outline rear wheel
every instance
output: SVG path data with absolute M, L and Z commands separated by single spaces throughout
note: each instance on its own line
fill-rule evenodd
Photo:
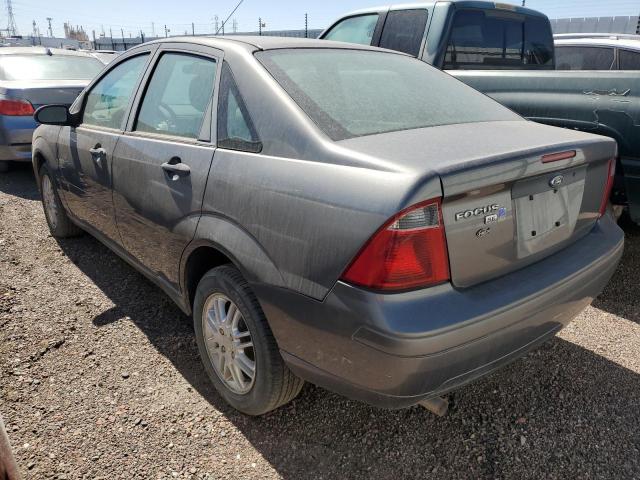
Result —
M 10 167 L 10 163 L 7 161 L 0 161 L 0 173 L 5 173 L 9 171 Z
M 198 286 L 194 303 L 194 325 L 199 351 L 208 375 L 221 396 L 234 408 L 249 415 L 262 415 L 287 403 L 298 395 L 304 382 L 293 374 L 284 363 L 275 340 L 260 306 L 249 286 L 237 269 L 228 264 L 211 270 L 203 277 Z
M 62 238 L 77 236 L 81 234 L 82 230 L 73 223 L 68 216 L 61 202 L 49 171 L 44 164 L 39 171 L 40 177 L 42 198 L 42 202 L 45 215 L 51 234 L 55 237 Z

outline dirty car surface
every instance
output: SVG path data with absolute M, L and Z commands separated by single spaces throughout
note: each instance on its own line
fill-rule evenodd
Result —
M 44 124 L 34 134 L 34 162 L 49 228 L 58 237 L 90 232 L 159 285 L 187 313 L 192 314 L 200 352 L 209 377 L 226 401 L 247 414 L 262 414 L 295 398 L 304 379 L 368 403 L 393 408 L 408 406 L 456 388 L 512 360 L 555 334 L 585 308 L 607 283 L 622 254 L 623 235 L 606 209 L 614 171 L 615 143 L 610 139 L 528 122 L 492 100 L 422 62 L 402 54 L 340 43 L 267 38 L 181 38 L 149 43 L 120 55 L 81 95 L 69 111 L 53 106 L 36 112 Z

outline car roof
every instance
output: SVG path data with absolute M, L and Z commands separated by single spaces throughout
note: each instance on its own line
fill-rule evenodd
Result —
M 547 17 L 539 11 L 517 5 L 512 3 L 502 2 L 496 2 L 481 0 L 448 0 L 448 3 L 453 3 L 462 8 L 486 8 L 502 10 L 510 10 L 530 15 Z M 407 3 L 399 4 L 390 4 L 382 6 L 365 8 L 353 11 L 339 17 L 341 19 L 346 17 L 370 13 L 379 13 L 394 10 L 429 9 L 433 8 L 437 1 L 432 1 L 428 2 Z
M 568 38 L 556 37 L 554 43 L 558 46 L 591 46 L 627 48 L 632 50 L 636 50 L 640 51 L 640 36 L 638 39 L 622 38 L 618 38 L 614 37 L 579 38 Z
M 405 55 L 404 53 L 364 45 L 333 41 L 288 37 L 262 36 L 193 36 L 171 37 L 162 39 L 154 40 L 148 43 L 152 44 L 157 43 L 168 43 L 177 42 L 208 46 L 223 50 L 229 47 L 240 47 L 252 52 L 259 50 L 293 49 L 312 48 L 324 49 L 363 50 L 377 51 Z
M 74 56 L 91 57 L 91 55 L 87 52 L 56 48 L 50 48 L 38 46 L 29 46 L 25 47 L 0 47 L 0 55 L 14 55 L 18 54 L 29 55 L 59 55 Z

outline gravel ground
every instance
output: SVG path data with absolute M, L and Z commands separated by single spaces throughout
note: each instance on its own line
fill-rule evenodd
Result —
M 607 291 L 557 338 L 506 369 L 455 393 L 453 411 L 441 419 L 418 407 L 399 411 L 380 411 L 307 384 L 298 400 L 262 418 L 247 418 L 229 409 L 209 385 L 198 357 L 190 321 L 160 291 L 90 236 L 57 242 L 48 234 L 31 171 L 25 166 L 0 177 L 0 408 L 21 469 L 27 478 L 88 478 L 121 479 L 144 478 L 384 478 L 640 478 L 640 279 L 640 228 L 626 224 L 627 246 L 623 263 Z

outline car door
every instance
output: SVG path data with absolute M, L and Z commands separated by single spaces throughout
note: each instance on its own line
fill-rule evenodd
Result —
M 97 81 L 84 96 L 80 125 L 76 127 L 62 127 L 59 138 L 59 159 L 63 192 L 68 208 L 75 217 L 116 243 L 120 243 L 115 221 L 112 198 L 112 167 L 113 153 L 127 118 L 133 96 L 149 60 L 151 51 L 143 51 L 124 59 L 112 68 Z
M 146 87 L 139 92 L 126 131 L 118 143 L 114 156 L 113 172 L 114 184 L 114 203 L 118 228 L 126 250 L 158 279 L 175 288 L 178 284 L 179 264 L 183 250 L 193 237 L 200 215 L 205 186 L 215 149 L 212 139 L 212 105 L 222 52 L 207 47 L 166 44 L 158 50 Z

